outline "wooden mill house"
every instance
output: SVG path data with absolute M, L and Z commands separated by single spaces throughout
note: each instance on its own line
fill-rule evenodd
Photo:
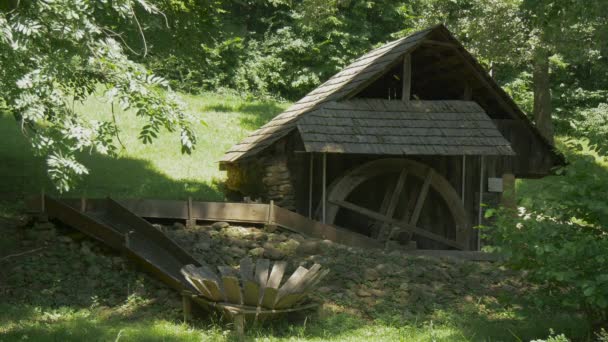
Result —
M 516 104 L 442 24 L 389 43 L 362 56 L 228 151 L 220 162 L 220 168 L 227 171 L 229 190 L 240 196 L 259 197 L 329 224 L 340 226 L 383 241 L 396 240 L 404 243 L 413 238 L 419 248 L 476 250 L 480 244 L 476 227 L 482 220 L 482 203 L 494 201 L 503 190 L 513 188 L 514 177 L 533 178 L 548 175 L 554 166 L 564 164 L 564 160 L 542 136 Z

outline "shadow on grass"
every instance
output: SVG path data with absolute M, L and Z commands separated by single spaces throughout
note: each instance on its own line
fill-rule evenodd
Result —
M 248 102 L 232 105 L 222 104 L 210 105 L 203 108 L 204 110 L 220 112 L 240 112 L 246 114 L 240 121 L 240 126 L 245 129 L 252 130 L 257 129 L 269 121 L 285 109 L 273 101 L 256 101 L 254 102 Z
M 89 168 L 89 172 L 77 186 L 77 190 L 62 195 L 71 196 L 103 197 L 108 196 L 119 198 L 147 198 L 170 199 L 185 199 L 190 196 L 198 200 L 220 201 L 224 199 L 221 184 L 215 181 L 206 181 L 194 179 L 185 179 L 175 180 L 156 170 L 151 162 L 145 160 L 120 157 L 115 158 L 96 154 L 90 155 L 82 155 L 81 161 Z M 0 187 L 0 200 L 6 206 L 17 205 L 27 196 L 39 193 L 43 188 L 49 194 L 58 195 L 46 174 L 46 165 L 44 159 L 34 156 L 28 141 L 19 130 L 15 121 L 12 117 L 5 115 L 0 115 L 0 134 L 3 138 L 0 153 Z

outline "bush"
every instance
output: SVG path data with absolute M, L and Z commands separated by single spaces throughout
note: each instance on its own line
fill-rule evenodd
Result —
M 540 285 L 545 295 L 539 299 L 542 304 L 557 304 L 584 312 L 595 323 L 606 321 L 608 310 L 608 204 L 605 199 L 608 194 L 608 158 L 602 157 L 586 142 L 572 140 L 567 143 L 571 164 L 559 171 L 561 175 L 548 177 L 536 184 L 541 189 L 534 188 L 521 204 L 516 213 L 507 209 L 501 209 L 496 212 L 489 211 L 489 215 L 497 214 L 494 226 L 487 230 L 494 246 L 490 248 L 504 254 L 508 264 L 517 269 L 526 270 L 530 280 Z

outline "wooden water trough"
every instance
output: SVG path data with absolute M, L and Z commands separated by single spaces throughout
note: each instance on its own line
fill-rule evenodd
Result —
M 272 268 L 269 259 L 258 259 L 254 265 L 250 258 L 243 258 L 240 263 L 239 271 L 223 265 L 218 267 L 220 274 L 215 273 L 210 266 L 204 265 L 197 267 L 193 265 L 186 265 L 181 270 L 182 275 L 199 292 L 183 291 L 184 321 L 189 320 L 191 313 L 191 301 L 209 309 L 215 309 L 221 312 L 234 321 L 235 327 L 239 335 L 243 335 L 246 320 L 264 320 L 270 317 L 281 315 L 291 312 L 306 310 L 316 307 L 318 303 L 306 302 L 307 296 L 327 274 L 329 270 L 321 269 L 321 265 L 315 264 L 308 269 L 300 266 L 281 285 L 287 266 L 287 262 L 281 261 L 274 262 Z

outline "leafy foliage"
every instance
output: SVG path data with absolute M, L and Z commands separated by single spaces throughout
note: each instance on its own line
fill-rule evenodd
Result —
M 116 40 L 112 30 L 98 23 L 95 16 L 111 14 L 123 20 L 137 20 L 133 7 L 138 5 L 148 12 L 157 12 L 156 8 L 143 0 L 102 1 L 98 0 L 46 0 L 48 1 L 18 2 L 0 13 L 0 88 L 6 111 L 13 113 L 26 135 L 30 137 L 35 154 L 46 157 L 50 177 L 60 190 L 69 190 L 80 175 L 87 174 L 87 169 L 76 157 L 78 152 L 85 151 L 113 155 L 116 151 L 114 136 L 119 132 L 112 113 L 107 113 L 108 120 L 102 121 L 86 121 L 74 112 L 74 102 L 83 100 L 90 96 L 100 87 L 106 100 L 124 109 L 132 108 L 137 115 L 146 119 L 148 123 L 141 129 L 140 138 L 144 143 L 150 143 L 163 128 L 171 131 L 178 130 L 181 137 L 182 152 L 189 153 L 194 147 L 196 139 L 190 127 L 189 116 L 182 111 L 180 104 L 169 90 L 167 82 L 161 77 L 152 75 L 143 67 L 127 58 L 120 43 Z
M 546 291 L 545 301 L 556 301 L 561 305 L 584 311 L 596 321 L 605 321 L 608 317 L 608 260 L 605 252 L 608 248 L 608 205 L 605 201 L 605 197 L 608 192 L 608 159 L 599 155 L 588 143 L 575 140 L 571 140 L 566 143 L 570 153 L 571 164 L 561 171 L 561 175 L 546 178 L 538 187 L 529 190 L 516 213 L 506 209 L 499 210 L 496 223 L 489 231 L 497 250 L 506 256 L 509 264 L 519 269 L 527 270 L 529 278 L 543 287 Z

